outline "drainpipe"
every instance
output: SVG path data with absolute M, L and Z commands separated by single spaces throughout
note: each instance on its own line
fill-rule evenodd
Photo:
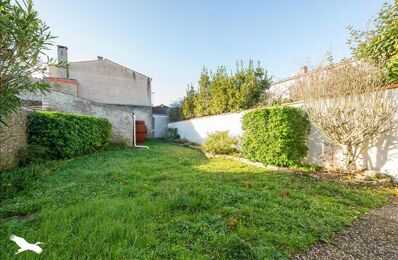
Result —
M 149 147 L 147 146 L 137 145 L 136 142 L 136 116 L 133 112 L 133 124 L 134 128 L 133 133 L 133 146 L 137 148 L 144 148 L 149 149 Z

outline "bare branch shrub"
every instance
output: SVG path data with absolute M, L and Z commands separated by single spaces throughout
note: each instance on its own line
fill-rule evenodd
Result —
M 295 85 L 292 89 L 292 94 L 295 100 L 304 102 L 304 108 L 313 124 L 320 129 L 327 138 L 342 148 L 345 158 L 344 168 L 348 169 L 356 169 L 356 161 L 361 153 L 366 151 L 369 148 L 367 144 L 382 134 L 391 130 L 394 124 L 395 105 L 391 93 L 382 89 L 386 81 L 379 67 L 362 62 L 355 62 L 347 61 L 339 64 L 332 64 L 326 67 L 320 67 L 313 73 L 297 81 Z

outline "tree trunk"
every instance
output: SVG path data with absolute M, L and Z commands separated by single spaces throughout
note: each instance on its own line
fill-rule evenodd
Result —
M 351 145 L 348 145 L 343 147 L 343 153 L 345 157 L 345 169 L 350 170 L 356 170 L 356 164 L 357 154 L 356 150 L 358 150 Z

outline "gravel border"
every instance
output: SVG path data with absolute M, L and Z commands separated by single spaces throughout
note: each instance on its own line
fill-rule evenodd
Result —
M 396 196 L 390 203 L 381 207 L 373 210 L 360 219 L 356 220 L 351 227 L 343 233 L 338 235 L 329 243 L 322 242 L 315 245 L 306 253 L 297 255 L 292 259 L 301 259 L 305 260 L 312 259 L 386 259 L 390 260 L 394 259 L 398 259 L 398 199 Z

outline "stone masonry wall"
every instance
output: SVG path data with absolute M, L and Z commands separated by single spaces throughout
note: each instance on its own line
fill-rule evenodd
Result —
M 131 146 L 133 141 L 133 122 L 132 113 L 104 104 L 97 103 L 86 99 L 54 91 L 47 94 L 43 97 L 43 110 L 51 110 L 78 114 L 93 115 L 99 117 L 107 118 L 112 125 L 112 132 L 111 141 L 114 143 L 123 143 Z
M 48 78 L 44 79 L 33 79 L 37 81 L 41 81 L 45 82 L 49 84 L 49 91 L 56 91 L 75 96 L 77 96 L 78 90 L 78 83 L 75 79 L 71 79 Z M 31 102 L 33 101 L 42 103 L 41 102 L 45 94 L 43 94 L 39 91 L 38 91 L 34 93 L 32 92 L 25 92 L 19 95 L 19 96 L 23 101 L 27 102 Z
M 0 170 L 4 170 L 9 169 L 17 165 L 17 154 L 18 150 L 27 146 L 27 136 L 26 132 L 27 124 L 27 119 L 28 111 L 24 109 L 21 109 L 12 115 L 6 118 L 5 122 L 7 123 L 7 126 L 0 126 Z
M 112 104 L 108 104 L 106 105 L 114 108 L 123 110 L 128 111 L 135 114 L 136 116 L 136 120 L 141 120 L 145 121 L 145 124 L 147 128 L 147 138 L 152 138 L 153 136 L 153 128 L 154 130 L 153 124 L 152 107 L 148 106 L 125 105 Z

